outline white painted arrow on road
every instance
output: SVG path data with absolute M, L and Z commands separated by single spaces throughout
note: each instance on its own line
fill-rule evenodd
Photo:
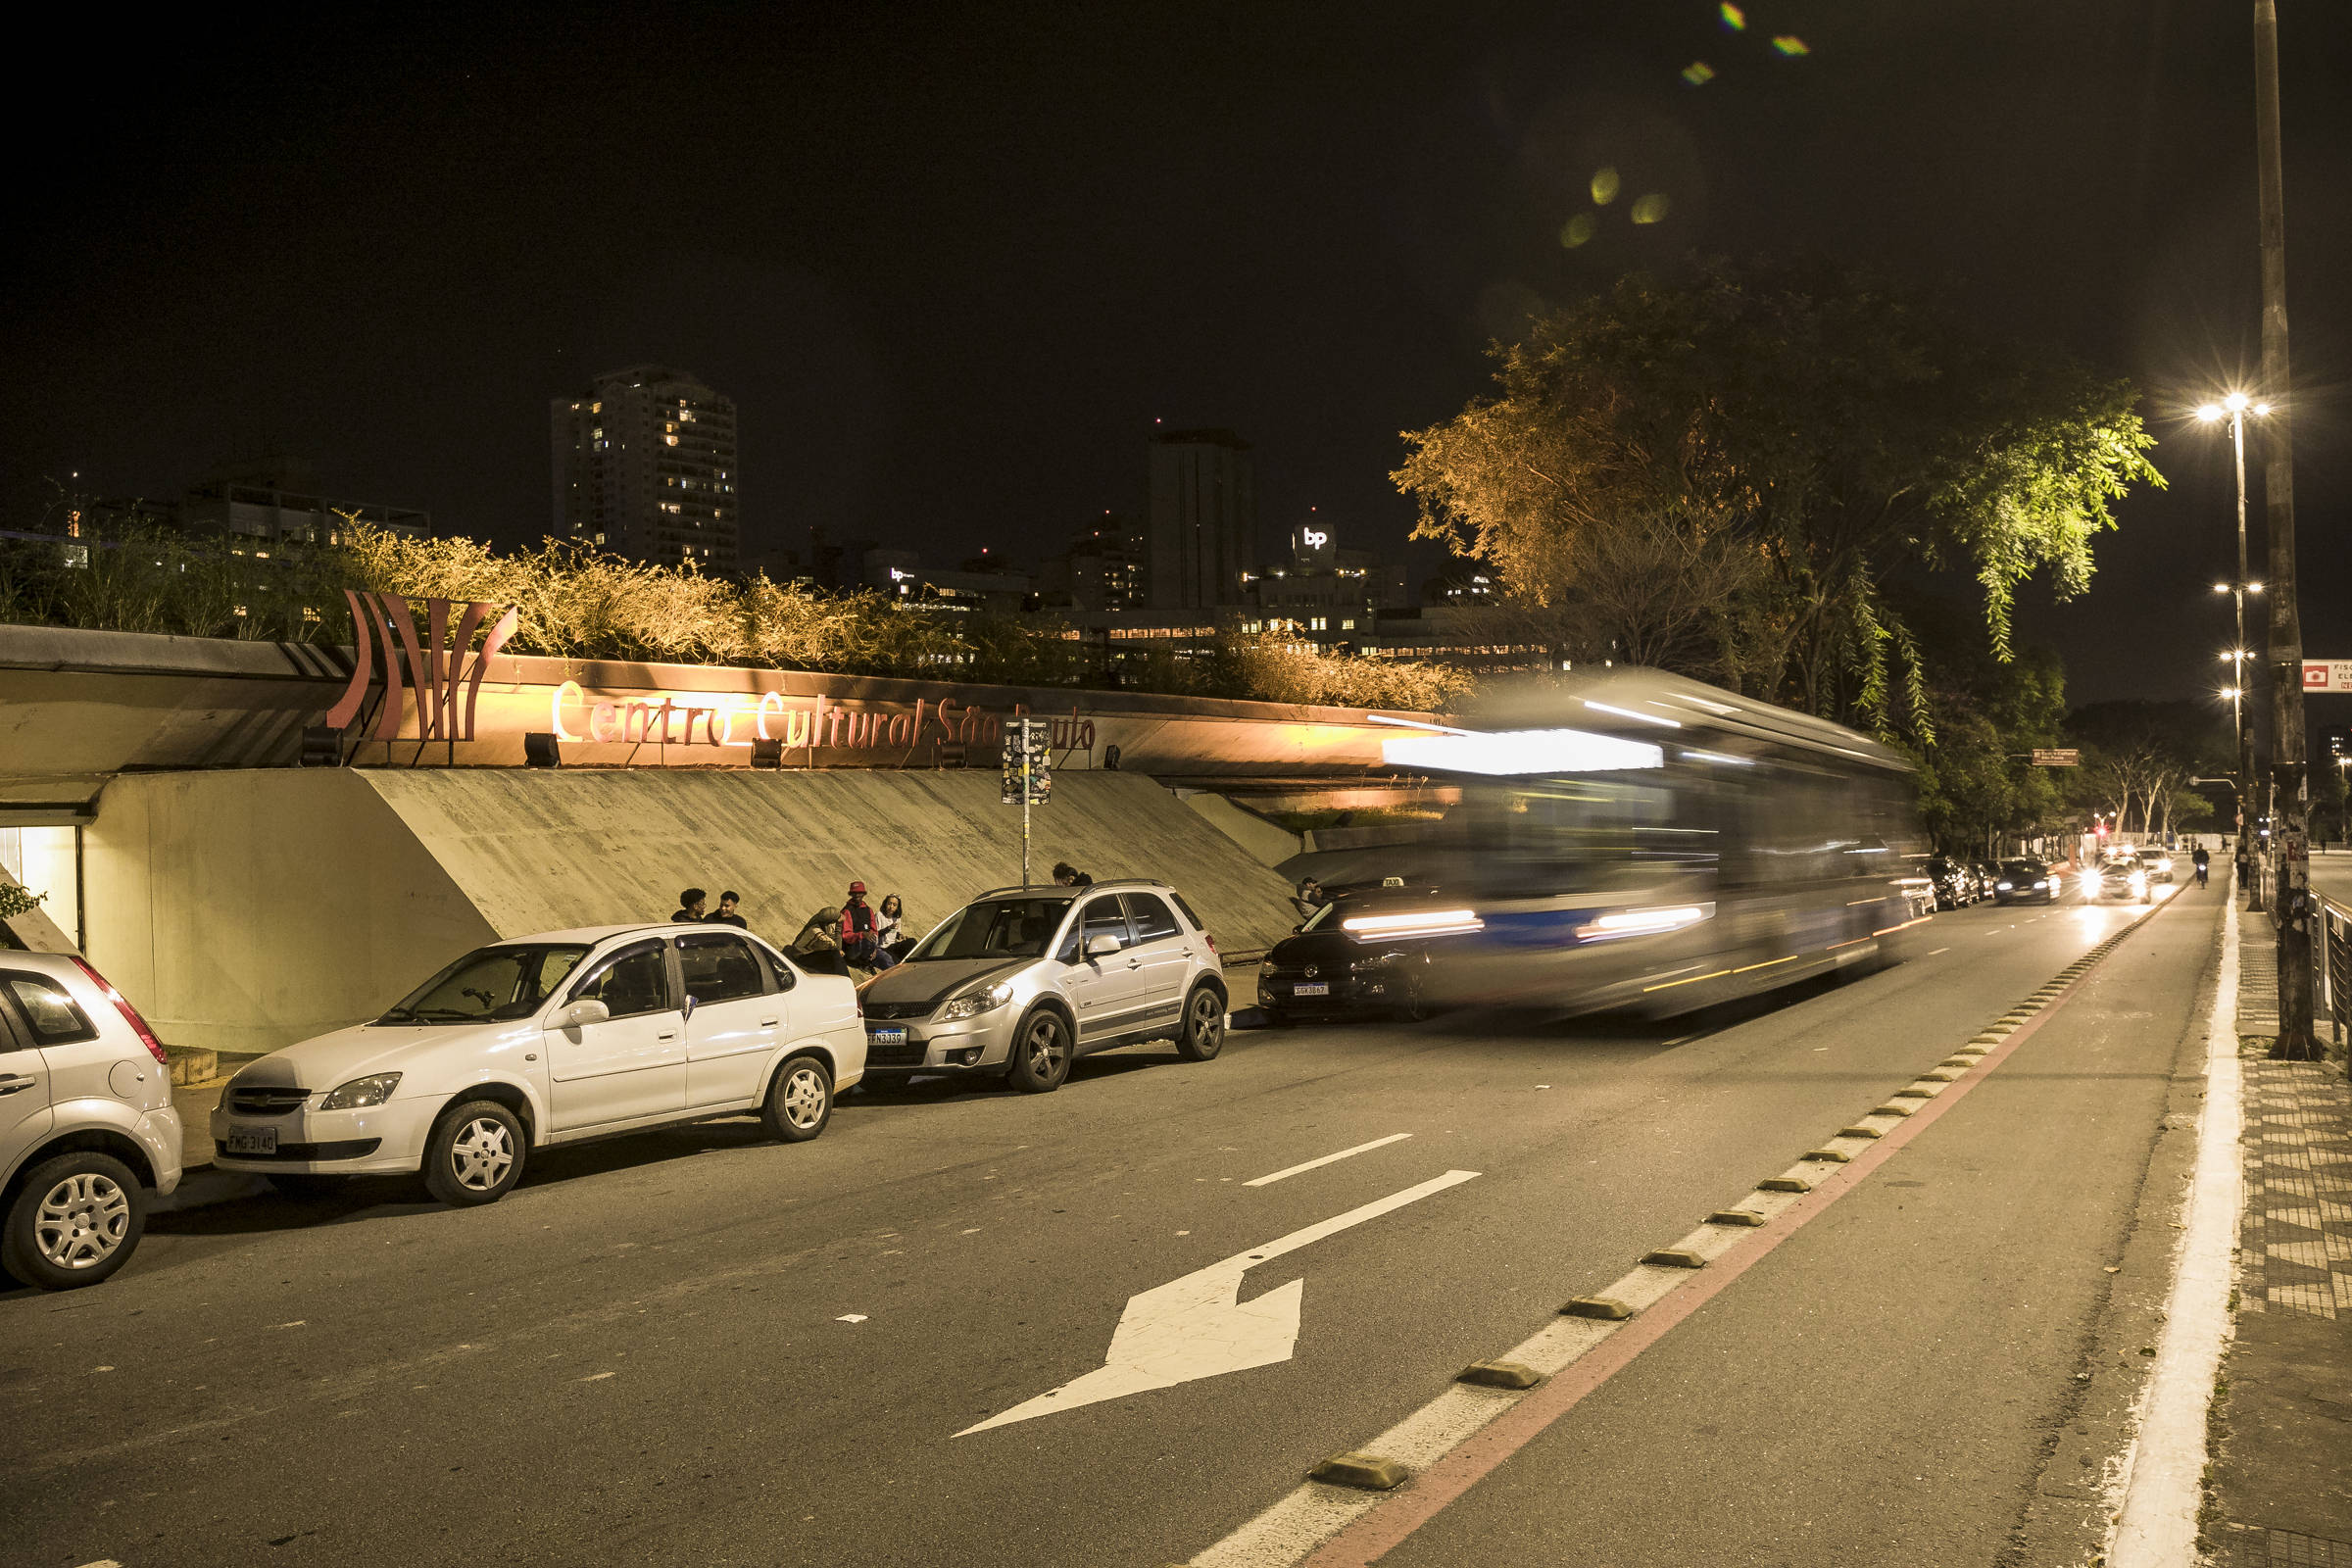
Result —
M 1481 1173 L 1455 1170 L 1213 1264 L 1130 1298 L 1117 1325 L 1103 1366 L 956 1435 L 962 1436 L 1054 1412 L 1201 1378 L 1281 1362 L 1292 1357 L 1299 1328 L 1303 1281 L 1296 1278 L 1244 1303 L 1238 1298 L 1245 1274 L 1254 1266 L 1477 1177 Z

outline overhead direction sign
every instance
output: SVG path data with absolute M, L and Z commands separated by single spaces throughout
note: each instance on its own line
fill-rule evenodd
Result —
M 2080 751 L 2074 748 L 2035 748 L 2032 753 L 2032 763 L 2037 766 L 2080 766 Z
M 2302 662 L 2303 689 L 2307 692 L 2352 693 L 2352 661 L 2319 661 L 2307 660 Z

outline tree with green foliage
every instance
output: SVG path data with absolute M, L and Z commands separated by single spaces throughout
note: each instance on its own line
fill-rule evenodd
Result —
M 1706 595 L 1704 647 L 1667 647 L 1667 663 L 1777 702 L 1926 740 L 1935 728 L 1926 657 L 1887 594 L 1893 578 L 1911 568 L 1965 570 L 1980 584 L 1984 624 L 1996 660 L 2009 659 L 2011 608 L 2018 584 L 2042 571 L 2063 599 L 2088 585 L 2094 535 L 2114 525 L 2113 505 L 2133 483 L 2160 484 L 2131 383 L 1974 331 L 1924 296 L 1829 264 L 1712 261 L 1672 279 L 1637 273 L 1535 322 L 1523 342 L 1496 346 L 1495 391 L 1441 424 L 1404 434 L 1408 455 L 1392 478 L 1420 505 L 1417 533 L 1490 564 L 1507 592 L 1534 605 L 1588 605 L 1628 534 L 1667 529 L 1690 546 L 1665 571 L 1706 575 L 1735 556 L 1749 564 L 1733 592 Z

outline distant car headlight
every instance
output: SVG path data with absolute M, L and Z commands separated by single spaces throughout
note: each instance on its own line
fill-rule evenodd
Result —
M 2008 881 L 2001 881 L 1996 884 L 1996 891 L 2009 891 L 2013 890 L 2013 884 Z M 2039 886 L 2042 884 L 2036 883 L 2035 886 Z
M 393 1072 L 363 1077 L 349 1081 L 332 1091 L 320 1104 L 321 1110 L 340 1110 L 372 1107 L 388 1101 L 403 1076 L 400 1072 Z
M 938 1021 L 951 1022 L 978 1015 L 1002 1006 L 1011 1000 L 1014 988 L 1007 982 L 984 990 L 953 998 L 937 1012 Z
M 2145 873 L 2138 871 L 2132 871 L 2129 877 L 2130 884 L 2134 890 L 2144 889 L 2147 880 Z

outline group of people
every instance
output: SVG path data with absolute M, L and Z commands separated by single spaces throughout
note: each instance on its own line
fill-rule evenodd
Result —
M 868 903 L 868 890 L 861 880 L 851 882 L 842 906 L 821 907 L 805 923 L 790 949 L 798 956 L 822 960 L 836 954 L 844 965 L 877 971 L 894 967 L 913 946 L 913 937 L 906 931 L 903 902 L 898 894 L 886 895 L 877 906 Z
M 797 956 L 817 960 L 813 967 L 830 968 L 829 956 L 845 973 L 852 966 L 872 970 L 891 968 L 911 949 L 914 939 L 906 926 L 903 902 L 897 894 L 884 896 L 878 906 L 867 903 L 867 889 L 863 881 L 852 881 L 843 906 L 822 907 L 804 924 L 789 950 Z M 673 923 L 723 924 L 747 930 L 739 894 L 732 889 L 721 893 L 713 912 L 706 889 L 689 887 L 679 894 L 679 908 L 670 917 Z

